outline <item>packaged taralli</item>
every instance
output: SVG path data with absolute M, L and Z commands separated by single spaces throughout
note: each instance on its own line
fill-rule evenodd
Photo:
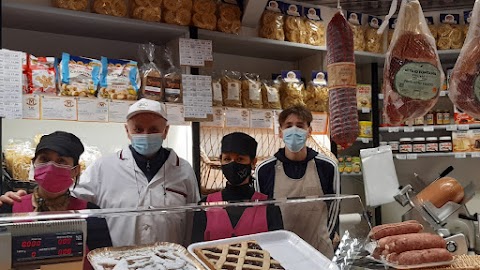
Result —
M 302 8 L 300 5 L 284 3 L 283 7 L 285 16 L 285 21 L 284 25 L 285 37 L 287 41 L 306 44 L 307 42 L 307 28 L 304 20 L 301 16 Z
M 192 17 L 193 0 L 163 0 L 162 8 L 163 16 L 163 20 L 165 23 L 174 24 L 185 26 L 190 25 Z
M 93 0 L 92 10 L 96 13 L 106 15 L 110 15 L 118 17 L 127 17 L 128 13 L 128 0 Z
M 434 18 L 432 16 L 428 16 L 426 17 L 425 17 L 428 27 L 433 37 L 437 42 L 438 40 L 438 31 L 437 27 L 434 23 Z
M 439 25 L 437 30 L 438 34 L 437 46 L 439 50 L 460 49 L 463 45 L 464 38 L 463 37 L 463 31 L 459 25 L 460 21 L 460 14 L 440 14 L 440 20 L 441 24 Z
M 241 90 L 241 73 L 236 71 L 227 71 L 225 70 L 222 74 L 221 85 L 222 83 L 222 91 L 223 105 L 231 107 L 242 107 Z
M 32 55 L 28 55 L 28 68 L 27 72 L 28 82 L 28 93 L 39 94 L 57 95 L 56 81 L 55 57 L 36 57 Z
M 137 19 L 153 22 L 160 22 L 162 15 L 161 5 L 163 0 L 130 0 L 130 9 L 131 17 Z
M 309 7 L 304 7 L 304 22 L 306 27 L 307 35 L 307 44 L 318 46 L 324 46 L 326 41 L 325 40 L 325 27 L 322 21 L 320 10 L 319 8 Z
M 262 92 L 263 108 L 266 109 L 281 109 L 280 96 L 279 92 L 280 86 L 280 82 L 277 80 L 271 81 L 273 80 L 263 80 L 262 83 Z
M 312 74 L 312 80 L 307 85 L 306 89 L 303 93 L 303 99 L 307 108 L 308 109 L 314 112 L 328 112 L 328 89 L 325 72 L 313 71 Z
M 377 33 L 378 29 L 382 23 L 384 21 L 374 16 L 368 16 L 368 26 L 366 30 L 365 36 L 366 46 L 366 51 L 376 53 L 380 53 L 384 52 L 384 34 L 380 35 Z
M 282 71 L 282 81 L 280 91 L 280 98 L 281 104 L 283 109 L 289 108 L 298 105 L 305 106 L 303 98 L 305 88 L 304 84 L 301 80 L 301 75 L 300 71 Z
M 111 59 L 104 57 L 101 58 L 102 70 L 99 95 L 103 98 L 122 100 L 136 100 L 140 86 L 140 79 L 137 62 L 129 60 Z
M 95 59 L 86 58 L 86 57 L 73 56 L 67 53 L 63 53 L 61 61 L 59 65 L 60 85 L 60 94 L 66 96 L 94 97 L 98 88 L 100 80 L 102 67 L 101 62 Z
M 395 17 L 393 17 L 389 19 L 389 27 L 388 31 L 387 42 L 388 46 L 389 46 L 393 37 L 394 32 L 397 21 L 397 18 Z
M 242 14 L 240 8 L 237 4 L 236 0 L 232 0 L 228 1 L 224 0 L 218 5 L 218 19 L 217 26 L 218 30 L 225 33 L 238 34 L 241 28 L 241 16 Z
M 77 11 L 86 11 L 88 10 L 89 0 L 53 0 L 52 2 L 53 6 L 60 8 L 72 10 Z
M 262 96 L 261 91 L 261 85 L 260 78 L 258 74 L 250 73 L 244 73 L 242 77 L 242 104 L 244 108 L 263 108 Z
M 365 49 L 365 29 L 362 24 L 363 13 L 348 12 L 347 13 L 347 19 L 351 28 L 352 28 L 354 39 L 354 50 L 357 51 L 364 51 Z
M 140 66 L 141 88 L 141 96 L 150 99 L 158 101 L 163 101 L 162 81 L 163 79 L 162 73 L 158 67 L 154 62 L 155 56 L 155 44 L 151 43 L 140 45 L 139 50 L 140 59 L 142 59 L 142 65 Z
M 216 11 L 217 9 L 217 5 L 215 0 L 193 0 L 193 14 L 192 21 L 193 25 L 201 29 L 214 30 L 216 29 L 217 21 Z
M 284 23 L 284 17 L 282 11 L 283 6 L 283 2 L 279 1 L 274 1 L 272 0 L 267 3 L 265 10 L 262 15 L 261 18 L 259 32 L 259 36 L 264 38 L 276 40 L 281 40 L 281 41 L 285 40 Z
M 212 102 L 212 106 L 218 107 L 223 106 L 222 90 L 221 77 L 222 79 L 221 75 L 215 72 L 213 72 L 211 78 L 212 76 L 212 97 L 213 101 Z

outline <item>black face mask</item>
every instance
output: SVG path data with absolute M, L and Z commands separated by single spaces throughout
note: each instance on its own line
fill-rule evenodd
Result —
M 232 162 L 221 166 L 222 167 L 222 171 L 227 180 L 231 185 L 236 186 L 240 185 L 243 182 L 251 175 L 251 164 L 241 164 L 236 162 Z

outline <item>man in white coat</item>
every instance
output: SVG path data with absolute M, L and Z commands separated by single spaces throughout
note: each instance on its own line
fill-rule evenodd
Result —
M 195 174 L 190 164 L 178 156 L 173 150 L 162 147 L 162 142 L 166 139 L 169 129 L 167 117 L 164 105 L 156 101 L 141 99 L 130 107 L 127 116 L 126 131 L 131 144 L 115 154 L 101 158 L 89 166 L 81 176 L 80 181 L 72 191 L 72 195 L 98 205 L 103 209 L 110 208 L 159 207 L 180 206 L 190 203 L 195 203 L 199 201 L 199 193 Z M 190 239 L 191 224 L 187 219 L 189 215 L 185 213 L 164 214 L 155 213 L 150 215 L 109 217 L 107 218 L 113 245 L 118 246 L 148 244 L 158 241 L 163 241 L 187 244 Z M 4 203 L 9 203 L 13 200 L 19 200 L 22 192 L 4 194 L 0 200 Z

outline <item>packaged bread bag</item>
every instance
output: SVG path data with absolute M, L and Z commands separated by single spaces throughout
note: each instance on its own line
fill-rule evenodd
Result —
M 217 26 L 218 30 L 225 33 L 238 34 L 241 28 L 241 16 L 242 14 L 239 6 L 238 5 L 236 0 L 223 0 L 219 3 L 218 10 L 218 17 Z
M 88 10 L 89 0 L 53 0 L 52 2 L 53 6 L 60 8 L 72 10 L 77 11 L 86 11 Z
M 163 0 L 162 7 L 162 18 L 163 22 L 170 24 L 174 24 L 184 26 L 190 25 L 192 17 L 193 0 Z
M 153 22 L 161 22 L 162 13 L 161 6 L 162 0 L 130 0 L 130 9 L 131 17 L 137 19 Z
M 297 69 L 292 71 L 282 71 L 282 79 L 280 91 L 280 99 L 283 110 L 297 105 L 305 106 L 303 98 L 305 87 L 304 83 L 301 80 L 301 73 Z
M 365 35 L 366 39 L 365 38 L 366 44 L 366 51 L 376 53 L 382 53 L 384 50 L 384 35 L 379 35 L 377 32 L 379 28 L 383 21 L 383 20 L 373 16 L 368 16 L 368 27 L 367 27 Z
M 106 15 L 109 15 L 119 17 L 127 17 L 128 13 L 128 0 L 93 0 L 92 9 L 95 13 Z
M 261 84 L 259 75 L 254 73 L 244 73 L 242 77 L 242 94 L 241 92 L 242 99 L 242 103 L 244 108 L 262 108 L 263 106 L 261 90 Z
M 73 56 L 67 53 L 63 53 L 58 69 L 59 69 L 60 81 L 60 94 L 65 96 L 94 97 L 96 94 L 100 81 L 102 66 L 100 60 L 77 56 Z
M 155 55 L 155 45 L 151 43 L 139 45 L 139 54 L 142 64 L 139 69 L 140 73 L 141 81 L 141 85 L 140 92 L 142 97 L 158 101 L 163 101 L 163 96 L 162 85 L 163 75 L 158 66 L 154 63 Z
M 277 80 L 263 80 L 262 83 L 262 94 L 263 108 L 266 109 L 281 109 L 280 96 L 279 92 L 280 86 L 280 82 Z
M 242 95 L 241 87 L 242 83 L 241 82 L 241 78 L 242 76 L 240 72 L 236 71 L 231 71 L 225 70 L 222 74 L 221 85 L 222 83 L 222 91 L 223 105 L 231 107 L 242 107 L 242 102 L 241 93 Z
M 303 99 L 306 105 L 307 109 L 314 112 L 328 112 L 328 89 L 326 77 L 325 73 L 320 71 L 312 71 L 312 79 L 307 85 L 306 89 L 304 93 Z
M 365 49 L 365 29 L 362 24 L 363 13 L 347 12 L 347 19 L 351 28 L 353 32 L 354 40 L 354 50 L 357 51 L 364 51 Z
M 318 46 L 325 46 L 325 27 L 321 17 L 321 12 L 319 8 L 311 7 L 304 7 L 304 22 L 306 27 L 307 35 L 307 44 Z
M 28 67 L 27 73 L 28 83 L 28 93 L 38 94 L 57 95 L 56 80 L 56 75 L 55 62 L 56 62 L 54 57 L 37 57 L 33 55 L 27 55 Z
M 162 62 L 162 69 L 164 70 L 163 83 L 163 94 L 165 102 L 178 103 L 182 103 L 183 101 L 182 75 L 182 71 L 179 67 L 175 65 L 172 52 L 169 47 L 163 47 L 161 55 Z
M 441 24 L 437 28 L 438 35 L 437 46 L 439 50 L 460 49 L 463 45 L 463 31 L 460 26 L 460 14 L 440 14 L 440 20 Z
M 280 1 L 270 0 L 272 1 L 268 1 L 265 9 L 261 17 L 260 25 L 259 30 L 259 36 L 264 38 L 276 40 L 281 40 L 281 41 L 285 40 L 284 23 L 284 17 L 282 11 L 284 3 Z
M 107 98 L 121 100 L 137 100 L 137 97 L 140 86 L 140 79 L 137 62 L 130 60 L 116 59 L 112 59 L 105 57 L 101 57 L 102 69 L 99 95 L 103 98 Z
M 215 0 L 193 0 L 193 14 L 192 21 L 193 25 L 201 29 L 214 30 L 216 29 L 217 21 L 216 11 L 217 9 L 217 5 Z
M 285 33 L 285 37 L 287 41 L 306 44 L 307 42 L 307 30 L 305 22 L 301 16 L 302 8 L 300 5 L 287 3 L 285 2 L 283 6 L 283 11 L 285 15 L 284 29 Z
M 395 28 L 395 24 L 396 26 L 397 18 L 395 17 L 393 17 L 389 19 L 389 26 L 388 30 L 387 43 L 389 47 L 393 36 L 393 35 Z

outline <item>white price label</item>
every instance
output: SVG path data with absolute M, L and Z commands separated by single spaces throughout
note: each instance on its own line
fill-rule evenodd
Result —
M 389 133 L 395 133 L 399 132 L 399 127 L 389 127 L 388 130 Z
M 458 130 L 463 131 L 465 131 L 469 130 L 469 125 L 458 125 Z
M 423 128 L 424 132 L 433 132 L 434 131 L 434 127 L 432 126 L 426 126 Z
M 447 125 L 446 127 L 446 131 L 456 131 L 457 129 L 457 125 Z
M 383 100 L 384 98 L 384 94 L 378 94 L 378 99 Z
M 404 132 L 414 132 L 415 130 L 415 128 L 413 127 L 404 127 Z
M 370 142 L 370 139 L 366 138 L 361 138 L 362 143 L 367 144 Z
M 405 154 L 398 154 L 397 153 L 396 158 L 400 160 L 404 160 L 407 159 L 407 155 Z
M 480 158 L 480 152 L 473 152 L 475 153 L 471 153 L 472 158 Z
M 409 160 L 415 160 L 419 157 L 418 156 L 417 154 L 407 154 L 407 157 L 405 157 Z
M 371 109 L 370 108 L 362 107 L 361 109 L 362 113 L 370 113 Z
M 440 94 L 441 97 L 447 96 L 448 95 L 448 91 L 441 91 Z
M 466 153 L 455 153 L 455 158 L 462 159 L 466 158 Z

